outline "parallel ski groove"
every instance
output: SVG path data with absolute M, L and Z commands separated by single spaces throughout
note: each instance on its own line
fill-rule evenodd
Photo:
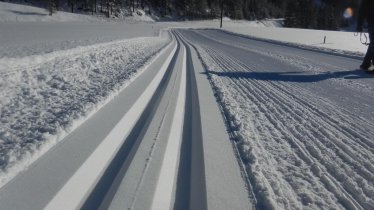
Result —
M 151 209 L 155 210 L 162 209 L 166 210 L 171 208 L 173 201 L 174 183 L 175 183 L 178 166 L 178 158 L 180 151 L 180 147 L 182 139 L 184 115 L 185 114 L 186 92 L 186 50 L 185 46 L 181 44 L 178 38 L 178 44 L 183 46 L 182 49 L 183 61 L 180 77 L 181 77 L 181 81 L 178 93 L 177 100 L 176 108 L 174 112 L 173 121 L 168 140 L 159 176 L 157 181 L 157 185 L 155 190 L 152 204 Z

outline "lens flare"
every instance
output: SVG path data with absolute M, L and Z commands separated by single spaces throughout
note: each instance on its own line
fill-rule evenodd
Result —
M 352 8 L 347 8 L 344 12 L 343 16 L 345 16 L 343 17 L 347 19 L 352 17 L 354 13 Z

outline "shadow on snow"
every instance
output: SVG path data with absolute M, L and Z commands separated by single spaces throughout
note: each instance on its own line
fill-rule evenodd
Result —
M 47 14 L 36 12 L 27 12 L 12 10 L 7 10 L 15 14 L 20 15 L 26 15 L 41 16 L 47 16 Z
M 327 72 L 312 74 L 304 74 L 307 72 L 250 72 L 252 71 L 244 72 L 223 72 L 209 71 L 207 70 L 206 72 L 201 74 L 207 74 L 207 75 L 211 74 L 219 76 L 232 78 L 243 79 L 250 79 L 266 81 L 274 81 L 293 82 L 302 83 L 313 82 L 317 82 L 336 78 L 353 79 L 359 79 L 374 78 L 374 75 L 371 75 L 360 70 L 356 70 L 335 72 Z

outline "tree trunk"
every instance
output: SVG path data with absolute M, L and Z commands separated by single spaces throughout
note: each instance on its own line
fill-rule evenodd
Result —
M 220 22 L 220 28 L 222 28 L 223 18 L 223 0 L 221 0 L 221 9 Z
M 110 10 L 109 5 L 110 7 L 109 0 L 107 3 L 107 17 L 110 17 Z

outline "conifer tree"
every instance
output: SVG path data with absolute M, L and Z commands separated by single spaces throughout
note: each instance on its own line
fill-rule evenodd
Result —
M 58 7 L 58 2 L 59 4 L 58 0 L 46 0 L 47 2 L 47 9 L 49 13 L 49 14 L 51 17 L 53 13 L 57 11 Z

